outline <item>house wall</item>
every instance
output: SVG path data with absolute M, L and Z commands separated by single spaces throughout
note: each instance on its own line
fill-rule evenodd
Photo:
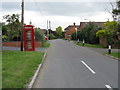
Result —
M 76 32 L 75 27 L 76 26 L 73 27 L 65 33 L 65 39 L 70 39 L 72 38 L 66 35 L 72 35 L 72 33 Z
M 107 46 L 106 41 L 107 41 L 105 37 L 100 37 L 99 40 L 99 45 L 101 45 L 105 47 Z

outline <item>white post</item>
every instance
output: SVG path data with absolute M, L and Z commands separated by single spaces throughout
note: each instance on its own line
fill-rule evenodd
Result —
M 108 48 L 108 54 L 111 54 L 111 45 L 109 45 Z
M 85 42 L 83 38 L 83 47 Z
M 79 40 L 78 38 L 78 42 L 79 44 Z
M 76 42 L 77 40 L 77 28 L 75 28 L 76 32 Z

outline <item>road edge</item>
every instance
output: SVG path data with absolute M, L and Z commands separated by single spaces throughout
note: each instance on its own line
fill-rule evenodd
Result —
M 39 65 L 35 73 L 34 74 L 34 75 L 31 80 L 28 86 L 28 88 L 32 88 L 35 81 L 37 77 L 39 72 L 40 72 L 40 68 L 41 69 L 43 64 L 47 54 L 46 52 L 43 57 L 42 61 Z
M 120 59 L 116 57 L 111 56 L 106 54 L 103 54 L 106 56 L 117 60 L 120 61 Z

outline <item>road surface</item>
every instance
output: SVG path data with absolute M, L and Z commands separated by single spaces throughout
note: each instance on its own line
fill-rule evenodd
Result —
M 104 88 L 112 90 L 111 88 L 118 88 L 118 61 L 114 59 L 107 57 L 99 53 L 93 51 L 85 47 L 78 46 L 73 43 L 74 42 L 69 42 L 65 40 L 62 40 L 59 39 L 51 41 L 51 46 L 48 50 L 47 52 L 47 56 L 44 63 L 42 68 L 34 84 L 33 88 Z

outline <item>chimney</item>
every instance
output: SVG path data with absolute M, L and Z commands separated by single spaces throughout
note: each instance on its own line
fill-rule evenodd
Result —
M 75 26 L 75 23 L 72 24 Z

